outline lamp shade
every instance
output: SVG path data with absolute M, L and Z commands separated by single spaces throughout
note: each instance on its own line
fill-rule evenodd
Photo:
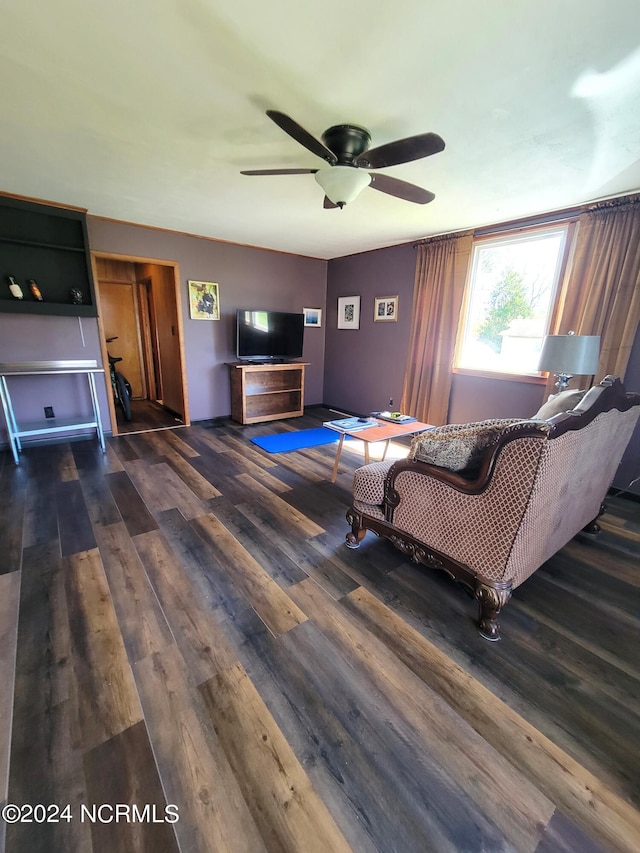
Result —
M 365 170 L 349 166 L 334 166 L 320 169 L 315 173 L 315 179 L 322 188 L 327 196 L 334 204 L 342 206 L 353 201 L 357 196 L 371 181 L 371 176 Z
M 596 373 L 598 369 L 600 342 L 600 336 L 586 336 L 570 333 L 566 335 L 547 335 L 544 340 L 537 369 L 560 375 L 590 375 Z

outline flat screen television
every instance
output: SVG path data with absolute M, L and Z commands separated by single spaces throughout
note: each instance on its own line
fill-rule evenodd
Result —
M 304 314 L 263 310 L 255 310 L 237 309 L 237 356 L 239 360 L 260 361 L 286 361 L 302 357 L 303 351 L 304 327 Z

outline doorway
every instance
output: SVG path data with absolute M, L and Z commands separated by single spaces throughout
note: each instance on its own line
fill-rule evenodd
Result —
M 102 344 L 104 365 L 108 364 L 108 353 L 121 359 L 116 368 L 127 378 L 131 388 L 131 420 L 127 422 L 122 411 L 114 405 L 113 396 L 109 393 L 108 400 L 113 435 L 177 427 L 189 424 L 188 399 L 178 264 L 169 261 L 101 253 L 92 253 L 98 315 L 98 326 Z

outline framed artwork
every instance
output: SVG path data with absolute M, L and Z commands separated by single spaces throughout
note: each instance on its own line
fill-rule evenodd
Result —
M 188 281 L 190 314 L 190 319 L 211 320 L 220 320 L 219 286 L 217 283 L 198 281 Z
M 304 326 L 311 327 L 321 327 L 322 309 L 314 308 L 304 308 L 302 309 L 304 316 Z
M 397 321 L 398 300 L 398 296 L 375 297 L 374 302 L 374 321 L 379 322 L 385 321 L 386 322 Z
M 342 297 L 338 298 L 338 316 L 337 329 L 359 329 L 360 309 L 360 296 L 351 296 L 349 297 Z

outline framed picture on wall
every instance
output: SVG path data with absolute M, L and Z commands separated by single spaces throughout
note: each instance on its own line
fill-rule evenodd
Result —
M 190 314 L 190 319 L 209 320 L 220 320 L 219 286 L 217 283 L 198 281 L 188 281 Z
M 375 297 L 374 302 L 374 322 L 383 322 L 397 321 L 398 300 L 398 296 Z
M 337 329 L 359 329 L 360 309 L 360 296 L 351 296 L 349 297 L 342 297 L 338 298 L 338 314 Z
M 309 327 L 321 327 L 322 309 L 316 308 L 304 308 L 302 309 L 304 316 L 304 326 Z

